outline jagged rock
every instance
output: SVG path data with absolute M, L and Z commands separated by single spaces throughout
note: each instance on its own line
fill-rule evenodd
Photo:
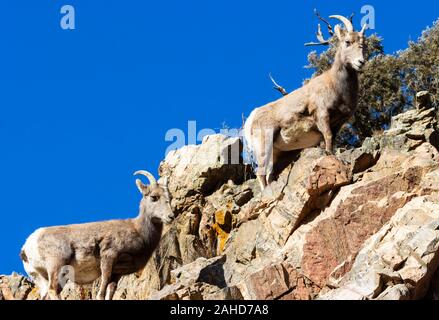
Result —
M 221 256 L 209 259 L 200 258 L 192 263 L 176 269 L 172 273 L 171 285 L 169 285 L 160 291 L 156 292 L 151 295 L 150 299 L 155 300 L 184 300 L 189 299 L 198 300 L 221 299 L 232 299 L 241 300 L 242 296 L 238 288 L 234 286 L 227 286 L 224 276 L 224 271 L 223 266 L 227 256 Z
M 179 282 L 179 283 L 184 285 L 188 285 L 192 284 L 196 282 L 202 282 L 217 286 L 221 288 L 225 287 L 226 283 L 224 279 L 224 274 L 223 265 L 226 260 L 226 256 L 220 256 L 210 259 L 200 258 L 192 263 L 176 269 L 172 271 L 172 276 L 171 283 Z
M 351 171 L 338 159 L 334 156 L 328 156 L 320 159 L 316 164 L 309 178 L 308 190 L 308 194 L 312 196 L 319 196 L 327 192 L 336 190 L 342 186 L 350 183 L 352 178 Z M 319 205 L 317 208 L 321 208 Z
M 18 274 L 14 273 L 9 276 L 0 276 L 0 300 L 36 300 L 39 298 L 38 291 L 30 281 L 25 277 Z
M 412 200 L 399 210 L 382 229 L 366 241 L 354 262 L 351 271 L 339 281 L 341 287 L 327 293 L 320 298 L 325 299 L 390 299 L 394 300 L 407 299 L 419 299 L 425 295 L 429 287 L 429 281 L 439 265 L 439 194 L 435 193 L 428 196 L 421 196 Z
M 240 289 L 248 281 L 247 277 L 264 268 L 274 261 L 273 255 L 280 249 L 283 243 L 278 238 L 279 232 L 284 232 L 285 227 L 276 229 L 267 226 L 267 220 L 273 218 L 280 219 L 273 214 L 280 207 L 280 203 L 286 207 L 290 207 L 302 197 L 303 201 L 295 205 L 302 211 L 304 206 L 307 210 L 301 218 L 299 212 L 295 215 L 302 219 L 310 212 L 322 206 L 322 195 L 335 190 L 350 181 L 351 177 L 349 168 L 332 156 L 324 156 L 323 151 L 317 148 L 305 151 L 305 156 L 282 174 L 278 181 L 272 184 L 264 193 L 260 199 L 257 210 L 262 213 L 258 219 L 242 223 L 237 229 L 232 232 L 225 246 L 224 253 L 228 258 L 223 265 L 224 286 L 236 286 Z M 198 260 L 191 265 L 191 269 L 198 270 L 197 264 L 204 260 Z M 260 295 L 249 292 L 247 287 L 246 296 L 260 297 Z M 297 222 L 293 220 L 290 225 L 292 229 Z M 180 282 L 173 287 L 182 289 Z M 287 194 L 294 189 L 297 195 Z M 285 234 L 285 241 L 289 235 Z M 302 294 L 295 293 L 298 297 Z
M 362 146 L 371 149 L 390 149 L 408 152 L 415 150 L 420 145 L 424 142 L 428 142 L 438 149 L 439 149 L 439 137 L 437 117 L 435 108 L 431 106 L 431 102 L 426 97 L 424 103 L 421 108 L 409 110 L 393 117 L 390 129 L 386 131 L 383 135 L 365 139 Z
M 238 223 L 239 219 L 238 214 L 243 206 L 253 198 L 255 194 L 260 194 L 259 185 L 255 179 L 245 181 L 242 185 L 236 185 L 231 181 L 224 185 L 218 190 L 206 198 L 206 202 L 202 209 L 203 212 L 199 228 L 199 236 L 207 248 L 211 256 L 222 254 L 226 242 L 232 230 Z
M 391 151 L 385 151 L 372 171 L 365 173 L 362 179 L 354 184 L 342 188 L 329 207 L 308 224 L 300 227 L 294 235 L 290 238 L 286 248 L 295 247 L 300 244 L 301 248 L 291 255 L 289 259 L 295 262 L 301 269 L 304 275 L 320 287 L 324 286 L 331 277 L 338 277 L 348 270 L 351 263 L 350 259 L 356 255 L 364 241 L 376 232 L 392 217 L 395 212 L 413 198 L 431 191 L 422 184 L 424 178 L 429 171 L 438 167 L 437 161 L 439 156 L 433 147 L 427 144 L 420 152 L 410 156 Z
M 61 293 L 61 299 L 66 300 L 87 300 L 96 299 L 97 294 L 99 287 L 100 282 L 99 280 L 89 285 L 84 285 L 80 286 L 73 283 L 69 282 L 65 285 Z
M 310 218 L 310 223 L 305 221 L 291 236 L 283 248 L 276 249 L 268 255 L 271 259 L 263 259 L 261 255 L 246 265 L 247 278 L 240 283 L 248 282 L 252 275 L 251 268 L 256 269 L 253 273 L 272 268 L 281 263 L 288 263 L 294 268 L 298 279 L 306 279 L 306 286 L 289 287 L 288 294 L 280 293 L 282 298 L 307 299 L 315 297 L 321 289 L 333 278 L 337 279 L 349 271 L 352 265 L 352 259 L 356 254 L 365 240 L 379 230 L 397 210 L 418 194 L 431 192 L 432 188 L 439 180 L 435 180 L 436 175 L 427 173 L 437 166 L 438 155 L 434 148 L 427 144 L 418 150 L 420 154 L 408 155 L 402 155 L 398 152 L 386 151 L 374 168 L 354 184 L 343 187 L 327 209 L 320 213 L 316 211 Z M 258 296 L 257 292 L 252 291 L 245 286 L 249 292 L 242 290 L 244 297 Z M 253 222 L 257 225 L 260 219 Z M 244 235 L 251 233 L 242 231 Z M 241 270 L 237 273 L 246 273 Z
M 281 263 L 273 264 L 266 267 L 261 270 L 254 273 L 249 276 L 246 281 L 241 283 L 239 287 L 245 299 L 256 300 L 272 300 L 276 299 L 289 300 L 308 300 L 312 298 L 318 293 L 318 289 L 315 285 L 311 283 L 290 264 L 285 262 Z
M 180 149 L 169 152 L 165 159 L 161 163 L 159 169 L 160 177 L 168 176 L 169 190 L 172 196 L 172 206 L 177 214 L 184 211 L 190 211 L 193 205 L 198 206 L 203 201 L 203 197 L 210 195 L 230 180 L 237 184 L 241 184 L 251 172 L 251 167 L 243 164 L 241 154 L 243 146 L 240 138 L 233 138 L 219 134 L 204 137 L 201 145 L 191 145 L 185 146 Z
M 280 175 L 279 179 L 268 186 L 264 191 L 262 195 L 260 207 L 254 209 L 260 211 L 260 217 L 263 221 L 265 227 L 280 246 L 284 245 L 291 234 L 310 213 L 315 210 L 321 210 L 328 204 L 332 197 L 334 191 L 341 186 L 350 182 L 351 178 L 350 169 L 333 156 L 324 156 L 324 151 L 318 148 L 304 150 L 300 158 Z
M 367 149 L 366 145 L 359 148 L 347 150 L 338 154 L 337 157 L 341 160 L 345 162 L 350 165 L 351 170 L 352 174 L 360 173 L 366 170 L 375 165 L 378 160 L 380 155 L 380 151 L 375 149 Z
M 201 282 L 198 282 L 193 284 L 186 287 L 182 286 L 176 286 L 172 285 L 165 288 L 161 291 L 151 296 L 151 300 L 242 300 L 243 298 L 239 290 L 235 287 L 226 287 L 221 289 L 215 286 Z

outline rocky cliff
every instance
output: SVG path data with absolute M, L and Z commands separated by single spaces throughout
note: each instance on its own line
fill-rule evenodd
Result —
M 410 299 L 439 299 L 439 133 L 436 110 L 429 106 L 420 106 L 393 118 L 391 127 L 381 134 L 367 139 L 360 148 L 349 150 L 338 150 L 335 156 L 328 156 L 319 148 L 303 150 L 294 162 L 283 171 L 278 180 L 262 192 L 252 174 L 252 167 L 230 156 L 232 150 L 242 150 L 241 140 L 220 135 L 207 136 L 199 146 L 186 146 L 169 154 L 159 167 L 160 176 L 168 176 L 173 207 L 178 217 L 164 232 L 160 246 L 143 271 L 120 279 L 115 299 Z M 0 276 L 0 299 L 39 299 L 38 291 L 29 280 L 20 275 Z M 64 299 L 89 299 L 95 296 L 98 284 L 80 287 L 68 282 L 62 293 Z

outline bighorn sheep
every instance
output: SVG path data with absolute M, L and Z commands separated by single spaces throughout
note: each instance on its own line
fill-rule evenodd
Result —
M 360 32 L 355 32 L 351 21 L 343 16 L 334 15 L 329 17 L 342 21 L 346 29 L 335 26 L 334 30 L 338 40 L 338 47 L 332 67 L 324 73 L 312 79 L 302 87 L 276 101 L 263 106 L 252 111 L 244 126 L 244 134 L 249 147 L 253 152 L 259 167 L 257 174 L 262 189 L 272 181 L 276 165 L 286 152 L 316 146 L 324 139 L 327 153 L 332 153 L 333 145 L 333 138 L 342 126 L 353 114 L 357 106 L 358 80 L 357 72 L 361 70 L 365 62 L 365 39 L 364 32 L 368 25 L 364 25 Z M 329 40 L 324 40 L 319 25 L 319 31 L 317 35 L 320 44 L 328 44 Z M 281 87 L 275 83 L 275 88 L 281 92 Z M 328 29 L 332 35 L 332 29 L 328 23 Z
M 144 267 L 159 243 L 162 231 L 163 223 L 170 223 L 174 216 L 170 204 L 170 197 L 166 182 L 162 185 L 158 183 L 152 174 L 146 171 L 136 171 L 135 175 L 140 174 L 146 176 L 150 180 L 150 185 L 145 185 L 137 178 L 136 184 L 143 197 L 140 203 L 138 216 L 132 219 L 107 221 L 72 225 L 41 228 L 32 233 L 25 242 L 20 254 L 26 271 L 35 282 L 42 298 L 59 299 L 60 285 L 60 278 L 64 267 L 70 268 L 72 272 L 71 279 L 75 284 L 89 284 L 101 276 L 101 281 L 97 299 L 112 299 L 118 281 L 121 276 L 139 271 Z

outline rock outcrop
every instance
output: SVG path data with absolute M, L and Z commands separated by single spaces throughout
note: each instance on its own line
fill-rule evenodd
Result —
M 358 253 L 349 273 L 337 281 L 337 288 L 321 296 L 320 299 L 371 299 L 394 300 L 417 299 L 424 298 L 428 290 L 431 279 L 439 265 L 439 194 L 415 197 L 395 213 L 389 221 L 375 234 L 366 241 Z
M 328 156 L 319 148 L 306 149 L 280 174 L 278 179 L 262 192 L 252 174 L 251 166 L 243 163 L 241 156 L 242 146 L 240 139 L 216 135 L 206 137 L 199 146 L 190 146 L 171 152 L 161 164 L 159 170 L 161 177 L 168 177 L 173 209 L 178 215 L 173 224 L 165 230 L 159 247 L 143 271 L 120 279 L 115 299 L 388 299 L 439 299 L 439 131 L 437 127 L 437 113 L 424 93 L 420 93 L 417 107 L 393 118 L 391 127 L 382 134 L 366 139 L 360 148 L 349 150 L 338 150 L 335 156 Z M 18 275 L 0 277 L 0 299 L 38 299 L 38 291 L 28 279 Z M 68 283 L 61 294 L 64 299 L 92 299 L 96 294 L 98 283 L 81 287 Z

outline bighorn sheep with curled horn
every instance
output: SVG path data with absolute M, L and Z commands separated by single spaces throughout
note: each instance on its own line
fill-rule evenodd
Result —
M 324 19 L 320 19 L 327 24 L 331 36 L 334 32 L 338 39 L 338 47 L 332 67 L 327 71 L 311 80 L 302 87 L 286 95 L 281 87 L 275 82 L 275 88 L 285 95 L 281 99 L 256 109 L 251 113 L 244 126 L 244 133 L 248 144 L 255 156 L 259 167 L 257 175 L 262 188 L 266 187 L 273 179 L 277 164 L 288 151 L 298 150 L 319 145 L 323 139 L 327 153 L 333 153 L 333 138 L 342 126 L 353 114 L 357 106 L 358 80 L 358 73 L 365 63 L 365 38 L 364 33 L 367 27 L 366 23 L 360 32 L 355 32 L 350 20 L 342 16 L 333 15 L 329 17 L 340 20 L 344 24 L 345 30 L 338 25 L 333 29 Z M 331 42 L 324 39 L 319 25 L 317 36 L 319 42 L 306 44 L 311 45 L 319 44 L 326 45 Z
M 163 185 L 158 183 L 152 174 L 146 171 L 136 171 L 135 175 L 139 174 L 148 177 L 150 185 L 145 185 L 137 178 L 136 184 L 142 196 L 139 208 L 139 213 L 136 218 L 124 220 L 114 220 L 82 224 L 41 228 L 32 233 L 25 242 L 20 254 L 26 271 L 40 289 L 41 298 L 59 299 L 60 285 L 60 278 L 63 268 L 67 266 L 73 271 L 72 281 L 77 284 L 88 284 L 100 277 L 101 281 L 97 299 L 107 299 L 111 300 L 116 289 L 117 283 L 121 276 L 137 272 L 144 267 L 158 245 L 161 238 L 163 223 L 170 223 L 174 217 L 170 204 L 170 198 L 166 180 Z

